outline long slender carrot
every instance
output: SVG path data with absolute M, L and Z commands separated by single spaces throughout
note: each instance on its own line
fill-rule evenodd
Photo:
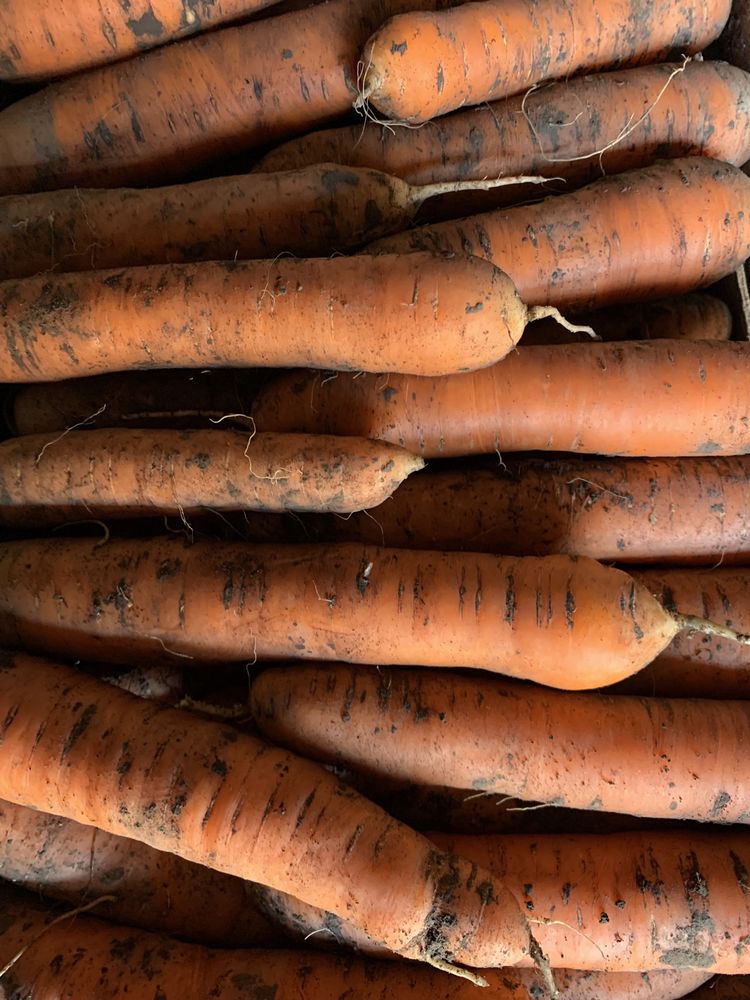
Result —
M 442 0 L 333 0 L 253 23 L 209 32 L 122 62 L 89 71 L 51 85 L 0 112 L 0 194 L 80 186 L 97 187 L 160 183 L 187 176 L 207 164 L 333 121 L 349 109 L 357 91 L 357 66 L 361 48 L 369 34 L 391 14 Z
M 186 547 L 173 538 L 141 540 L 113 539 L 103 546 L 84 539 L 26 540 L 0 545 L 0 642 L 82 659 L 101 657 L 113 662 L 168 661 L 175 656 L 213 662 L 291 658 L 480 668 L 568 689 L 599 687 L 625 678 L 650 662 L 683 627 L 713 628 L 667 611 L 628 574 L 583 557 L 502 557 L 484 554 L 380 549 L 359 544 L 279 546 L 213 542 Z
M 750 256 L 750 179 L 738 168 L 702 157 L 667 160 L 649 167 L 598 180 L 577 192 L 551 197 L 534 205 L 487 212 L 463 219 L 426 226 L 373 243 L 367 252 L 401 252 L 417 250 L 481 256 L 498 264 L 511 276 L 525 302 L 551 303 L 561 308 L 592 309 L 612 303 L 671 295 L 704 287 L 731 273 Z
M 485 967 L 515 964 L 534 946 L 527 922 L 511 894 L 472 863 L 444 853 L 341 783 L 319 766 L 217 723 L 140 700 L 67 667 L 20 654 L 5 654 L 0 667 L 0 700 L 8 708 L 1 724 L 0 797 L 92 825 L 225 872 L 275 887 L 345 917 L 397 953 L 444 967 L 455 964 Z M 385 873 L 392 888 L 383 894 Z
M 371 671 L 351 666 L 299 666 L 293 670 L 283 667 L 268 668 L 253 681 L 252 698 L 254 714 L 263 735 L 317 759 L 337 763 L 366 773 L 426 784 L 442 784 L 575 808 L 727 823 L 750 823 L 750 796 L 742 769 L 736 768 L 750 734 L 750 706 L 743 701 L 673 700 L 591 693 L 553 691 L 485 677 L 478 679 L 451 672 L 391 670 Z
M 165 265 L 30 278 L 0 283 L 0 379 L 11 382 L 43 381 L 129 369 L 308 365 L 357 371 L 411 371 L 427 374 L 444 374 L 488 365 L 505 356 L 519 340 L 527 322 L 554 311 L 553 307 L 527 308 L 504 273 L 481 259 L 444 259 L 425 253 L 404 256 L 311 258 Z
M 35 898 L 3 885 L 0 896 L 4 918 L 0 939 L 0 961 L 4 965 L 16 958 L 2 979 L 9 995 L 49 1000 L 53 997 L 110 997 L 121 994 L 168 1000 L 209 997 L 213 1000 L 258 1000 L 296 998 L 323 1000 L 344 996 L 349 1000 L 469 1000 L 477 996 L 474 985 L 411 963 L 390 961 L 375 962 L 344 955 L 327 955 L 304 950 L 211 950 L 157 935 L 108 924 L 87 914 L 64 917 L 65 910 L 56 914 Z M 707 976 L 691 971 L 663 970 L 644 975 L 556 972 L 560 1000 L 675 1000 Z M 483 973 L 489 984 L 481 995 L 488 1000 L 537 1000 L 545 994 L 545 984 L 527 969 L 505 969 Z
M 608 68 L 657 62 L 675 53 L 697 53 L 720 35 L 730 13 L 730 0 L 691 0 L 676 10 L 670 0 L 656 0 L 645 5 L 641 0 L 610 0 L 601 12 L 554 0 L 541 0 L 531 8 L 521 0 L 488 0 L 436 12 L 403 13 L 386 22 L 365 44 L 362 58 L 365 66 L 360 101 L 372 105 L 388 118 L 417 124 L 466 105 L 475 105 L 527 90 L 540 82 Z
M 365 439 L 314 435 L 285 435 L 216 429 L 205 430 L 107 429 L 73 431 L 56 440 L 44 434 L 10 438 L 0 444 L 0 523 L 32 527 L 41 520 L 63 521 L 84 512 L 92 518 L 127 517 L 159 513 L 186 513 L 205 508 L 220 510 L 324 510 L 348 513 L 384 502 L 407 476 L 424 466 L 423 460 L 397 447 Z
M 391 374 L 388 378 L 342 374 L 330 379 L 318 373 L 295 372 L 282 375 L 258 392 L 252 412 L 259 429 L 358 435 L 392 441 L 428 458 L 534 450 L 645 457 L 746 455 L 750 450 L 750 354 L 745 343 L 701 343 L 656 341 L 615 344 L 578 344 L 521 348 L 493 367 L 468 374 L 432 379 Z
M 683 64 L 662 64 L 582 77 L 551 84 L 527 94 L 456 113 L 416 130 L 388 127 L 347 125 L 292 139 L 266 154 L 254 169 L 265 171 L 292 170 L 316 163 L 330 162 L 385 171 L 417 185 L 460 178 L 478 178 L 529 173 L 565 179 L 565 191 L 607 175 L 643 166 L 661 157 L 703 155 L 740 166 L 750 158 L 750 118 L 748 114 L 748 74 L 727 63 L 706 61 Z M 525 193 L 522 188 L 495 192 L 498 199 Z
M 501 466 L 430 472 L 410 478 L 380 507 L 345 518 L 325 518 L 320 525 L 320 537 L 412 548 L 498 552 L 508 555 L 543 556 L 558 552 L 623 563 L 708 565 L 750 562 L 750 455 L 730 458 L 644 459 L 602 459 L 508 460 Z M 691 613 L 717 618 L 718 606 L 709 615 L 696 608 L 694 599 L 688 599 Z M 742 631 L 750 630 L 750 619 L 737 627 Z

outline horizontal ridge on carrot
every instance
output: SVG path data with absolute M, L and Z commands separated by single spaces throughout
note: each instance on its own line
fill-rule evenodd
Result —
M 498 364 L 480 371 L 434 379 L 392 374 L 387 379 L 339 373 L 334 379 L 319 373 L 293 372 L 282 374 L 259 391 L 251 411 L 260 430 L 356 435 L 391 441 L 427 458 L 526 451 L 558 451 L 635 457 L 726 456 L 750 454 L 750 354 L 746 343 L 652 341 L 646 342 L 598 343 L 521 347 Z
M 208 542 L 187 546 L 174 538 L 111 539 L 104 545 L 83 539 L 37 539 L 0 544 L 0 643 L 76 658 L 104 658 L 112 662 L 171 662 L 175 657 L 214 663 L 285 658 L 479 668 L 570 689 L 599 687 L 623 679 L 649 663 L 682 628 L 704 628 L 741 642 L 747 639 L 706 622 L 687 620 L 677 611 L 668 611 L 627 573 L 585 558 L 558 555 L 542 558 L 376 548 L 355 543 L 286 545 Z
M 418 11 L 396 15 L 380 27 L 364 46 L 362 60 L 365 69 L 357 105 L 371 105 L 388 118 L 415 125 L 466 105 L 474 105 L 522 92 L 548 79 L 563 79 L 585 72 L 660 61 L 674 54 L 696 54 L 720 35 L 730 13 L 731 0 L 689 0 L 677 7 L 669 0 L 609 0 L 601 10 L 557 0 L 539 0 L 531 7 L 522 0 L 487 0 L 438 11 Z
M 707 286 L 731 273 L 750 256 L 750 179 L 738 167 L 701 157 L 660 161 L 652 166 L 601 179 L 580 190 L 551 197 L 536 204 L 486 212 L 462 219 L 425 226 L 374 242 L 366 253 L 417 250 L 479 256 L 494 262 L 511 276 L 524 301 L 570 309 L 586 310 L 633 299 L 659 298 Z
M 594 692 L 560 692 L 489 677 L 467 677 L 452 671 L 402 670 L 307 664 L 269 667 L 254 680 L 251 693 L 253 713 L 264 736 L 315 759 L 349 767 L 374 777 L 395 778 L 420 784 L 445 785 L 567 807 L 717 823 L 750 823 L 750 791 L 737 763 L 750 736 L 749 702 L 635 697 Z

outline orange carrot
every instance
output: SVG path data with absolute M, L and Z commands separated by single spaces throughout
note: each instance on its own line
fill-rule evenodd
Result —
M 308 365 L 357 371 L 407 371 L 438 375 L 488 365 L 506 355 L 519 339 L 527 322 L 556 310 L 525 306 L 505 273 L 480 259 L 443 259 L 426 253 L 405 256 L 343 257 L 163 265 L 30 278 L 0 283 L 0 334 L 5 342 L 0 360 L 0 379 L 11 382 L 44 381 L 130 369 Z
M 622 812 L 635 815 L 729 823 L 750 823 L 750 790 L 736 764 L 750 735 L 750 706 L 743 701 L 673 700 L 585 692 L 560 692 L 484 677 L 466 677 L 454 672 L 387 669 L 377 672 L 351 666 L 271 667 L 253 681 L 252 696 L 253 713 L 263 735 L 316 759 L 351 767 L 370 775 L 428 784 L 443 784 L 573 808 Z
M 497 365 L 473 373 L 433 379 L 391 374 L 388 378 L 340 374 L 333 379 L 318 373 L 295 372 L 282 375 L 258 393 L 252 412 L 260 430 L 357 435 L 391 441 L 427 458 L 534 450 L 645 457 L 746 455 L 750 450 L 750 354 L 745 343 L 701 343 L 654 341 L 616 344 L 578 344 L 521 348 Z
M 213 868 L 278 888 L 347 918 L 393 951 L 452 970 L 455 964 L 483 967 L 515 964 L 534 946 L 528 925 L 512 895 L 474 864 L 436 850 L 425 838 L 403 826 L 316 765 L 214 722 L 140 700 L 64 666 L 20 654 L 5 654 L 0 669 L 0 701 L 8 709 L 1 724 L 0 797 L 92 825 Z M 385 872 L 392 887 L 383 895 Z
M 540 1 L 531 8 L 521 0 L 487 0 L 435 12 L 416 12 L 397 15 L 383 25 L 365 44 L 362 57 L 365 69 L 359 103 L 370 104 L 388 118 L 416 124 L 458 108 L 519 93 L 548 79 L 563 79 L 584 72 L 659 61 L 675 53 L 697 53 L 720 35 L 730 13 L 730 0 L 691 0 L 676 10 L 670 0 L 657 0 L 646 5 L 638 0 L 610 0 L 605 10 L 595 11 L 575 5 Z
M 0 443 L 0 523 L 32 527 L 41 521 L 59 522 L 84 513 L 92 518 L 131 517 L 159 512 L 184 514 L 208 508 L 218 510 L 320 510 L 352 512 L 383 502 L 407 476 L 424 465 L 423 460 L 395 446 L 363 439 L 312 435 L 284 435 L 215 429 L 206 430 L 106 429 L 74 431 L 56 439 L 43 434 L 12 438 Z
M 683 627 L 715 628 L 666 610 L 628 574 L 583 557 L 501 557 L 483 554 L 380 549 L 357 544 L 284 546 L 210 542 L 184 546 L 176 539 L 112 539 L 104 546 L 84 539 L 26 540 L 0 545 L 0 642 L 76 658 L 104 658 L 112 662 L 170 662 L 175 656 L 211 662 L 288 658 L 480 668 L 568 689 L 600 687 L 635 673 L 652 660 Z
M 454 471 L 429 471 L 409 479 L 381 506 L 343 519 L 336 517 L 321 519 L 318 537 L 413 548 L 501 552 L 506 555 L 540 556 L 564 553 L 623 563 L 681 563 L 691 565 L 750 562 L 750 455 L 730 458 L 632 459 L 509 460 L 493 468 L 469 467 Z M 691 613 L 724 620 L 717 605 L 707 615 L 688 598 Z M 737 628 L 750 631 L 750 618 Z
M 702 157 L 662 161 L 653 166 L 598 180 L 579 191 L 548 198 L 536 204 L 488 212 L 467 218 L 423 227 L 374 242 L 367 252 L 404 252 L 412 250 L 478 255 L 494 262 L 510 275 L 524 301 L 551 304 L 568 309 L 589 310 L 613 303 L 673 295 L 706 286 L 731 273 L 750 256 L 750 179 L 738 168 Z

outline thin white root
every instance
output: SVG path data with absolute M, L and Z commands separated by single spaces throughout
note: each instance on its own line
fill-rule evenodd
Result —
M 554 319 L 560 325 L 571 332 L 576 333 L 586 333 L 592 340 L 600 341 L 601 337 L 588 325 L 580 325 L 574 324 L 567 320 L 555 307 L 549 306 L 535 306 L 528 309 L 527 316 L 528 323 L 547 317 Z
M 67 427 L 56 437 L 45 444 L 36 456 L 34 464 L 37 466 L 48 448 L 49 448 L 64 438 L 70 432 L 88 425 L 94 422 L 96 418 L 106 410 L 107 405 L 106 401 L 98 410 L 87 417 L 76 423 Z
M 455 965 L 442 959 L 428 956 L 424 958 L 428 964 L 437 969 L 457 977 L 465 979 L 477 986 L 482 987 L 488 987 L 488 981 L 477 973 L 470 970 Z

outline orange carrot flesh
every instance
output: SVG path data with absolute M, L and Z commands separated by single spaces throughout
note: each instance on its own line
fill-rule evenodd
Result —
M 750 561 L 750 456 L 726 458 L 648 459 L 607 459 L 505 460 L 502 466 L 421 473 L 402 484 L 389 500 L 371 511 L 357 513 L 344 520 L 336 517 L 321 520 L 319 533 L 322 538 L 412 548 L 501 552 L 506 555 L 542 556 L 557 553 L 588 556 L 595 559 L 638 564 L 679 563 L 689 565 L 741 564 Z M 718 605 L 707 616 L 689 598 L 690 613 L 724 621 Z M 738 625 L 740 631 L 750 630 L 750 620 Z
M 83 512 L 93 518 L 137 516 L 156 512 L 177 513 L 208 508 L 216 510 L 327 510 L 348 513 L 383 502 L 410 473 L 424 466 L 423 460 L 397 447 L 364 439 L 311 435 L 281 435 L 216 429 L 204 430 L 153 430 L 108 429 L 73 431 L 57 440 L 43 434 L 8 439 L 0 444 L 0 523 L 33 527 L 40 517 L 58 521 Z
M 505 273 L 482 260 L 446 259 L 420 254 L 407 256 L 311 258 L 153 266 L 22 279 L 0 283 L 0 341 L 5 343 L 0 359 L 0 379 L 11 382 L 44 381 L 130 369 L 308 365 L 354 371 L 415 371 L 425 374 L 442 374 L 488 365 L 504 356 L 519 340 L 530 314 Z
M 351 434 L 391 441 L 427 458 L 537 450 L 645 457 L 742 455 L 750 452 L 750 356 L 745 343 L 678 343 L 671 340 L 614 344 L 577 344 L 521 348 L 496 365 L 482 371 L 437 379 L 390 375 L 388 379 L 340 374 L 334 378 L 299 372 L 282 375 L 259 393 L 252 411 L 259 429 L 313 433 Z
M 445 961 L 478 967 L 516 964 L 530 948 L 529 928 L 512 895 L 473 864 L 438 851 L 429 841 L 395 821 L 318 766 L 218 724 L 175 710 L 150 704 L 61 665 L 18 654 L 5 654 L 0 670 L 0 697 L 8 709 L 1 725 L 3 750 L 0 760 L 0 795 L 6 799 L 123 835 L 212 868 L 276 887 L 349 919 L 375 939 L 404 956 L 436 963 Z M 385 871 L 393 881 L 386 893 L 381 886 Z
M 673 700 L 594 693 L 567 693 L 519 685 L 493 678 L 474 679 L 449 672 L 383 670 L 376 672 L 362 668 L 300 665 L 294 669 L 273 666 L 252 683 L 253 712 L 263 735 L 316 759 L 354 768 L 369 775 L 435 785 L 446 785 L 568 807 L 720 823 L 750 823 L 750 792 L 736 764 L 750 735 L 750 706 L 743 701 Z
M 382 549 L 355 544 L 282 546 L 213 542 L 183 546 L 175 539 L 112 539 L 102 547 L 83 539 L 11 541 L 0 546 L 0 642 L 80 658 L 100 656 L 112 662 L 169 661 L 175 656 L 213 662 L 290 658 L 479 668 L 569 689 L 600 687 L 639 671 L 665 647 L 681 627 L 644 588 L 623 572 L 582 557 L 553 556 L 542 558 Z M 75 572 L 74 589 L 64 583 Z
M 556 196 L 535 204 L 488 212 L 464 219 L 426 226 L 373 243 L 367 252 L 402 252 L 413 250 L 476 255 L 495 262 L 510 275 L 524 301 L 585 310 L 634 299 L 658 298 L 704 287 L 731 273 L 750 256 L 750 180 L 739 168 L 702 157 L 663 161 L 652 166 L 599 180 L 576 192 Z
M 720 35 L 730 13 L 730 0 L 686 3 L 678 13 L 668 0 L 657 0 L 645 6 L 637 0 L 611 0 L 602 18 L 585 8 L 547 0 L 530 8 L 521 0 L 489 0 L 483 3 L 470 3 L 438 12 L 416 12 L 393 16 L 367 42 L 363 51 L 364 74 L 361 97 L 388 118 L 413 124 L 424 122 L 466 105 L 473 105 L 521 92 L 547 79 L 563 79 L 584 72 L 659 61 L 675 53 L 696 53 Z

